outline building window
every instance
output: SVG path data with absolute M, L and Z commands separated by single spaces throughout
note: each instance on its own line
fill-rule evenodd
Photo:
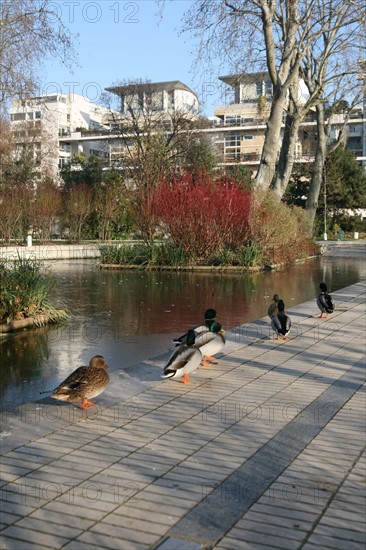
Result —
M 228 147 L 235 147 L 240 146 L 241 142 L 241 136 L 238 132 L 238 134 L 232 134 L 226 137 L 225 140 L 225 146 Z
M 15 114 L 11 114 L 11 121 L 22 121 L 26 119 L 26 114 L 24 113 L 13 113 Z
M 264 86 L 265 84 L 265 93 L 266 97 L 271 96 L 272 96 L 273 91 L 272 82 L 270 81 L 265 81 Z
M 257 82 L 256 85 L 256 92 L 257 96 L 263 95 L 263 83 L 261 82 Z
M 238 126 L 240 125 L 241 117 L 240 115 L 225 115 L 225 124 L 228 126 Z
M 59 158 L 59 169 L 61 169 L 65 167 L 70 164 L 70 158 Z
M 63 144 L 60 144 L 59 150 L 63 152 L 70 152 L 71 148 L 71 145 L 70 144 L 66 144 L 62 143 Z
M 253 140 L 253 135 L 244 135 L 244 140 Z
M 36 111 L 35 114 L 35 119 L 41 119 L 41 113 L 40 111 Z
M 235 103 L 239 104 L 240 102 L 240 96 L 241 98 L 240 89 L 240 85 L 236 85 L 234 90 L 235 96 Z
M 168 108 L 174 109 L 175 103 L 174 91 L 169 91 L 168 94 Z

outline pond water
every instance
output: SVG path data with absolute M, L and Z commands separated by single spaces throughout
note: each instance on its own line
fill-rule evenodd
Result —
M 224 328 L 229 329 L 265 316 L 273 294 L 278 293 L 284 300 L 289 314 L 293 305 L 316 298 L 320 281 L 325 281 L 330 291 L 335 291 L 366 278 L 364 247 L 350 250 L 338 249 L 335 256 L 323 256 L 292 267 L 274 271 L 251 274 L 233 273 L 152 272 L 99 270 L 96 261 L 58 261 L 49 266 L 59 282 L 54 298 L 66 304 L 72 314 L 70 321 L 62 327 L 50 326 L 28 330 L 0 337 L 1 395 L 2 409 L 12 409 L 23 403 L 39 399 L 41 391 L 53 388 L 77 367 L 88 362 L 91 356 L 99 353 L 105 357 L 112 370 L 129 369 L 147 359 L 155 357 L 173 348 L 172 338 L 182 333 L 202 320 L 205 309 L 214 307 Z

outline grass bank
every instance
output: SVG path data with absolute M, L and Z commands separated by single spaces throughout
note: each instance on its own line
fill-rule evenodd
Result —
M 65 308 L 60 309 L 54 305 L 50 299 L 51 293 L 56 284 L 56 280 L 40 261 L 25 259 L 20 259 L 13 262 L 0 262 L 0 332 L 8 332 L 9 327 L 14 330 L 28 326 L 41 325 L 51 322 L 56 323 L 65 321 L 70 316 Z
M 219 252 L 210 254 L 206 256 L 194 257 L 187 255 L 182 248 L 170 241 L 151 244 L 143 243 L 131 245 L 110 246 L 106 245 L 100 247 L 101 255 L 101 267 L 110 268 L 122 267 L 131 269 L 182 270 L 205 270 L 220 271 L 243 270 L 254 271 L 270 269 L 277 265 L 282 265 L 304 260 L 309 257 L 319 254 L 319 247 L 314 244 L 298 251 L 298 257 L 292 257 L 286 261 L 285 257 L 277 260 L 275 249 L 262 250 L 256 243 L 249 242 L 247 245 L 239 247 L 236 251 L 224 249 Z

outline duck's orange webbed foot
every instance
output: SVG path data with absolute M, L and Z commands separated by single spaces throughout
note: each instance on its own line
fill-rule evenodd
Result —
M 322 312 L 321 314 L 316 317 L 321 318 L 323 317 L 323 316 Z
M 204 356 L 203 361 L 201 364 L 202 366 L 209 367 L 207 366 L 212 366 L 212 363 L 209 361 L 208 360 L 207 356 Z
M 183 378 L 182 383 L 185 384 L 189 384 L 191 383 L 189 379 L 188 378 L 189 375 L 187 374 L 183 374 Z
M 87 400 L 89 399 L 84 398 L 80 407 L 82 409 L 87 410 L 91 408 L 95 405 L 96 402 L 92 401 Z

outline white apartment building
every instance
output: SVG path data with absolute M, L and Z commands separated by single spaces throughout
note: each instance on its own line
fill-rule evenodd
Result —
M 47 95 L 21 100 L 13 100 L 10 110 L 10 124 L 16 138 L 18 152 L 27 147 L 31 147 L 38 162 L 42 168 L 42 172 L 56 177 L 60 168 L 71 161 L 72 157 L 79 152 L 87 157 L 93 154 L 99 156 L 106 156 L 105 144 L 95 139 L 95 132 L 107 128 L 106 123 L 108 118 L 109 110 L 93 103 L 85 97 L 75 94 L 67 94 L 53 93 Z M 93 139 L 78 143 L 74 140 L 69 139 L 73 131 L 93 132 Z
M 111 93 L 117 102 L 115 110 L 111 111 L 109 145 L 109 165 L 119 167 L 121 159 L 125 156 L 127 142 L 130 149 L 133 145 L 136 134 L 136 127 L 143 127 L 158 128 L 168 133 L 172 130 L 174 120 L 194 121 L 198 116 L 199 104 L 197 96 L 190 88 L 179 80 L 160 82 L 134 82 L 124 85 L 118 85 L 105 89 Z
M 198 117 L 199 105 L 197 96 L 188 86 L 177 80 L 173 81 L 115 86 L 106 89 L 116 97 L 119 104 L 118 113 L 94 104 L 84 97 L 73 94 L 50 94 L 21 102 L 14 101 L 10 110 L 11 126 L 16 135 L 19 149 L 32 142 L 37 160 L 54 177 L 60 168 L 72 160 L 75 154 L 94 155 L 104 158 L 110 166 L 124 148 L 118 128 L 118 121 L 127 120 L 131 106 L 139 113 L 149 110 L 163 121 L 166 114 L 167 130 L 170 118 L 176 112 L 184 113 L 194 118 Z M 210 127 L 202 130 L 207 136 L 213 147 L 221 164 L 225 166 L 248 165 L 255 173 L 260 161 L 268 116 L 272 98 L 272 85 L 266 72 L 243 75 L 221 76 L 220 80 L 232 88 L 233 100 L 230 104 L 216 107 L 214 117 L 208 117 Z M 354 151 L 357 159 L 366 168 L 366 98 L 364 103 L 353 110 L 347 125 L 347 147 Z M 313 113 L 309 113 L 301 125 L 295 151 L 296 161 L 304 163 L 313 161 L 317 140 L 316 120 Z M 344 119 L 342 115 L 335 115 L 332 120 L 331 138 L 335 138 Z M 307 95 L 305 84 L 300 84 L 299 98 L 305 102 Z M 284 111 L 283 128 L 285 120 Z
M 221 162 L 224 166 L 235 166 L 239 164 L 246 164 L 256 171 L 261 157 L 265 134 L 273 94 L 272 85 L 267 72 L 240 75 L 219 76 L 220 80 L 231 87 L 234 99 L 231 104 L 215 107 L 215 117 L 211 117 L 212 130 L 211 135 L 211 140 Z M 366 167 L 366 99 L 363 104 L 353 109 L 346 127 L 347 147 L 354 152 L 357 160 Z M 309 112 L 301 124 L 295 149 L 295 161 L 302 163 L 311 162 L 314 158 L 317 142 L 317 130 L 315 113 Z M 330 121 L 331 125 L 330 139 L 335 139 L 344 123 L 344 114 L 333 115 Z M 308 91 L 305 83 L 300 81 L 299 88 L 299 102 L 305 102 L 308 97 Z M 286 111 L 283 115 L 281 137 L 284 129 Z

